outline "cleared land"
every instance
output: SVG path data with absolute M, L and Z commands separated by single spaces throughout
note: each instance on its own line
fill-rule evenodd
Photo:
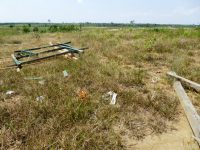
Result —
M 197 148 L 194 141 L 191 137 L 191 132 L 183 113 L 177 97 L 172 87 L 172 81 L 165 75 L 168 71 L 172 70 L 190 80 L 200 83 L 200 28 L 176 29 L 165 28 L 161 29 L 145 28 L 141 29 L 125 28 L 112 29 L 106 28 L 88 28 L 81 31 L 61 33 L 26 33 L 17 32 L 15 29 L 5 28 L 0 28 L 0 65 L 3 66 L 10 63 L 10 56 L 14 50 L 44 45 L 50 42 L 54 43 L 72 41 L 73 45 L 80 47 L 90 47 L 78 60 L 73 60 L 61 57 L 37 64 L 24 67 L 19 73 L 14 70 L 0 70 L 0 148 L 5 149 L 100 149 L 146 149 L 151 147 L 159 149 L 159 145 L 165 145 L 172 142 L 170 137 L 177 137 L 174 150 L 182 146 L 186 149 Z M 102 95 L 112 90 L 118 94 L 116 106 L 109 105 L 109 101 L 102 99 Z M 199 113 L 200 113 L 200 95 L 194 92 L 187 91 Z M 42 77 L 46 80 L 44 85 L 39 84 L 38 81 L 28 81 L 23 78 L 27 77 Z M 84 90 L 87 94 L 87 99 L 80 99 L 78 92 L 80 90 Z M 5 94 L 7 90 L 12 90 L 17 93 L 10 97 Z M 69 77 L 64 79 L 62 71 L 66 69 L 69 73 Z M 41 102 L 36 101 L 37 96 L 44 96 L 45 99 Z M 159 136 L 162 141 L 155 142 Z M 170 146 L 165 148 L 170 149 Z

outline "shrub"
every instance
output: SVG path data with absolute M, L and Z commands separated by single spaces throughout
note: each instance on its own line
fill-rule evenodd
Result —
M 67 26 L 62 26 L 60 27 L 60 31 L 65 32 L 73 31 L 77 30 L 76 26 L 74 25 L 69 25 Z
M 59 28 L 58 27 L 57 25 L 53 25 L 49 27 L 49 31 L 52 32 L 57 32 Z
M 38 32 L 39 30 L 39 28 L 38 27 L 34 27 L 33 30 L 33 32 Z
M 15 26 L 12 24 L 8 27 L 13 28 Z
M 52 32 L 66 32 L 75 31 L 79 29 L 74 25 L 63 25 L 61 26 L 53 25 L 49 27 L 49 31 Z
M 41 31 L 40 29 L 40 33 L 46 33 L 48 31 L 46 29 L 42 29 Z
M 26 26 L 23 26 L 23 29 L 22 29 L 24 33 L 26 33 L 30 32 L 30 28 Z

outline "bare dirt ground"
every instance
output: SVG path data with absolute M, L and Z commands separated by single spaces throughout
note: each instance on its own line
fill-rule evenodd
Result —
M 198 150 L 199 148 L 197 144 L 192 137 L 193 134 L 185 116 L 182 116 L 180 121 L 179 121 L 175 127 L 176 129 L 178 129 L 168 133 L 165 133 L 159 136 L 150 136 L 146 137 L 143 141 L 141 141 L 134 146 L 128 146 L 127 149 L 134 149 L 132 148 L 139 150 L 171 150 L 169 149 L 178 150 Z M 131 141 L 128 141 L 127 145 L 131 144 L 129 142 Z M 133 143 L 135 142 L 133 141 L 132 141 Z

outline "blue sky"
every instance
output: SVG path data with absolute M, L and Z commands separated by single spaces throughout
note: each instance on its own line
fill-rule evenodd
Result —
M 128 23 L 132 20 L 135 20 L 136 23 L 152 23 L 175 24 L 200 24 L 200 0 L 0 0 L 0 22 L 45 22 L 49 19 L 53 22 L 109 22 Z

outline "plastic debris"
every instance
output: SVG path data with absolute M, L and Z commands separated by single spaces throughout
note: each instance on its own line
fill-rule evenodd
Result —
M 41 77 L 26 77 L 23 79 L 28 80 L 43 80 L 43 78 Z
M 104 95 L 103 96 L 102 98 L 106 100 L 110 99 L 111 97 L 110 105 L 115 105 L 116 103 L 117 97 L 117 93 L 116 93 L 112 91 L 109 92 Z
M 11 95 L 15 94 L 15 91 L 8 91 L 7 90 L 6 95 Z
M 44 102 L 42 101 L 46 98 L 44 96 L 40 96 L 35 99 L 39 102 Z
M 45 84 L 45 80 L 42 80 L 38 82 L 40 85 L 44 85 Z
M 107 93 L 102 96 L 103 101 L 104 100 L 109 100 L 110 98 L 110 92 Z
M 66 69 L 65 71 L 64 69 L 63 74 L 65 78 L 69 76 L 69 75 Z
M 70 53 L 66 55 L 66 57 L 71 59 L 78 60 L 78 58 L 72 53 Z
M 20 72 L 22 70 L 19 68 L 17 68 L 17 72 Z
M 111 105 L 115 105 L 116 103 L 117 94 L 115 93 L 113 93 L 112 98 L 110 103 Z
M 81 99 L 86 99 L 88 94 L 87 93 L 85 90 L 80 90 L 78 94 Z

